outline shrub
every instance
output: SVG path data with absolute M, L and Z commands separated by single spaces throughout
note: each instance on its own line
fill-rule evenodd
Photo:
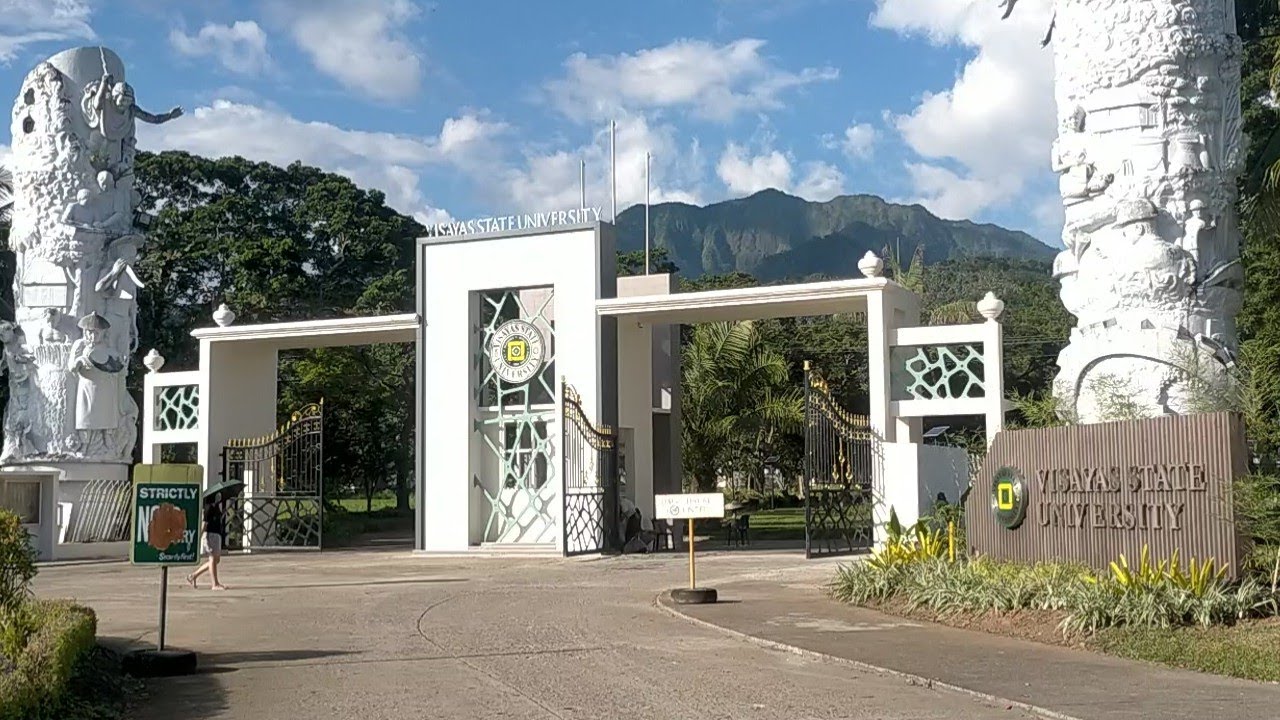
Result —
M 16 609 L 0 611 L 5 614 L 21 614 L 27 617 L 13 622 L 24 623 L 28 633 L 25 644 L 12 660 L 10 669 L 0 675 L 0 720 L 43 720 L 61 717 L 60 708 L 66 697 L 69 682 L 77 666 L 96 646 L 96 617 L 90 609 L 65 601 L 37 601 Z
M 869 561 L 841 568 L 830 590 L 837 599 L 853 603 L 900 601 L 910 610 L 925 609 L 942 617 L 962 613 L 1006 613 L 1019 610 L 1056 611 L 1066 613 L 1059 627 L 1065 636 L 1089 634 L 1103 628 L 1127 625 L 1158 627 L 1228 623 L 1264 611 L 1275 612 L 1275 596 L 1254 580 L 1229 586 L 1211 561 L 1192 560 L 1182 567 L 1176 558 L 1153 564 L 1145 551 L 1136 570 L 1123 559 L 1112 565 L 1112 572 L 1097 576 L 1082 566 L 1066 563 L 1017 564 L 984 558 L 955 562 L 923 552 L 908 556 L 887 546 Z
M 36 573 L 36 552 L 28 538 L 28 533 L 21 524 L 17 515 L 11 511 L 0 509 L 0 610 L 14 609 L 26 601 L 30 594 L 30 584 Z

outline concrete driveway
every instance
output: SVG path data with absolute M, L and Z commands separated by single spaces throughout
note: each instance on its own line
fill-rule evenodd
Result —
M 687 561 L 680 554 L 599 559 L 426 557 L 396 550 L 228 557 L 222 568 L 229 591 L 191 590 L 174 570 L 169 599 L 168 643 L 199 652 L 201 671 L 195 676 L 153 682 L 139 719 L 268 718 L 398 719 L 403 718 L 575 718 L 788 718 L 971 719 L 1027 717 L 1019 711 L 831 662 L 767 649 L 679 619 L 654 605 L 660 591 L 687 582 Z M 35 585 L 40 596 L 75 598 L 98 611 L 101 637 L 120 643 L 155 643 L 159 571 L 114 564 L 43 567 Z M 715 552 L 699 558 L 700 585 L 752 580 L 812 586 L 830 578 L 834 564 L 804 560 L 796 553 L 749 553 Z M 893 633 L 893 627 L 877 627 L 868 632 Z

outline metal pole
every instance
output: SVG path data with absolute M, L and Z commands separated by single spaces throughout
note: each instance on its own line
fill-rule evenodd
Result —
M 803 365 L 804 373 L 804 438 L 803 465 L 801 481 L 801 491 L 804 497 L 805 523 L 805 554 L 806 560 L 812 558 L 813 551 L 812 524 L 812 510 L 810 479 L 813 467 L 813 454 L 816 448 L 815 430 L 810 419 L 811 405 L 810 389 L 812 384 L 810 361 L 805 360 Z
M 611 174 L 611 221 L 616 225 L 617 217 L 617 199 L 616 176 L 616 121 L 611 121 L 610 132 Z
M 695 553 L 694 528 L 694 520 L 691 516 L 688 520 L 688 534 L 689 556 L 689 581 L 691 590 L 696 588 Z
M 585 170 L 585 159 L 580 159 L 580 184 L 581 200 L 580 204 L 582 208 L 586 208 Z
M 651 154 L 646 151 L 645 184 L 645 275 L 650 274 L 650 168 Z
M 159 601 L 159 619 L 158 642 L 158 651 L 163 651 L 165 647 L 166 618 L 167 602 L 168 566 L 162 566 L 161 587 Z

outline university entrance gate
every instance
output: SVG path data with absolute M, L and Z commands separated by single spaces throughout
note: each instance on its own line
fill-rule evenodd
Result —
M 835 400 L 825 379 L 806 362 L 805 369 L 804 455 L 802 484 L 805 512 L 805 558 L 842 555 L 869 549 L 873 542 L 874 526 L 873 509 L 874 437 L 868 417 L 848 412 Z
M 562 382 L 563 408 L 561 420 L 564 482 L 563 511 L 564 553 L 569 556 L 618 550 L 621 546 L 618 475 L 618 443 L 612 428 L 608 426 L 595 427 L 587 417 L 578 394 L 569 384 Z
M 293 413 L 289 421 L 267 437 L 234 439 L 223 448 L 221 477 L 224 482 L 244 483 L 240 493 L 227 499 L 223 505 L 226 530 L 225 546 L 229 550 L 321 549 L 323 534 L 323 402 L 308 405 Z

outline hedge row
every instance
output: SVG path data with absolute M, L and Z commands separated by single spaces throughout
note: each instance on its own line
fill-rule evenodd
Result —
M 25 615 L 21 618 L 11 616 L 4 620 L 24 624 L 29 630 L 25 645 L 7 664 L 6 671 L 0 674 L 0 720 L 41 720 L 56 718 L 59 706 L 63 703 L 75 668 L 96 646 L 96 616 L 91 609 L 66 601 L 33 601 L 13 613 Z

